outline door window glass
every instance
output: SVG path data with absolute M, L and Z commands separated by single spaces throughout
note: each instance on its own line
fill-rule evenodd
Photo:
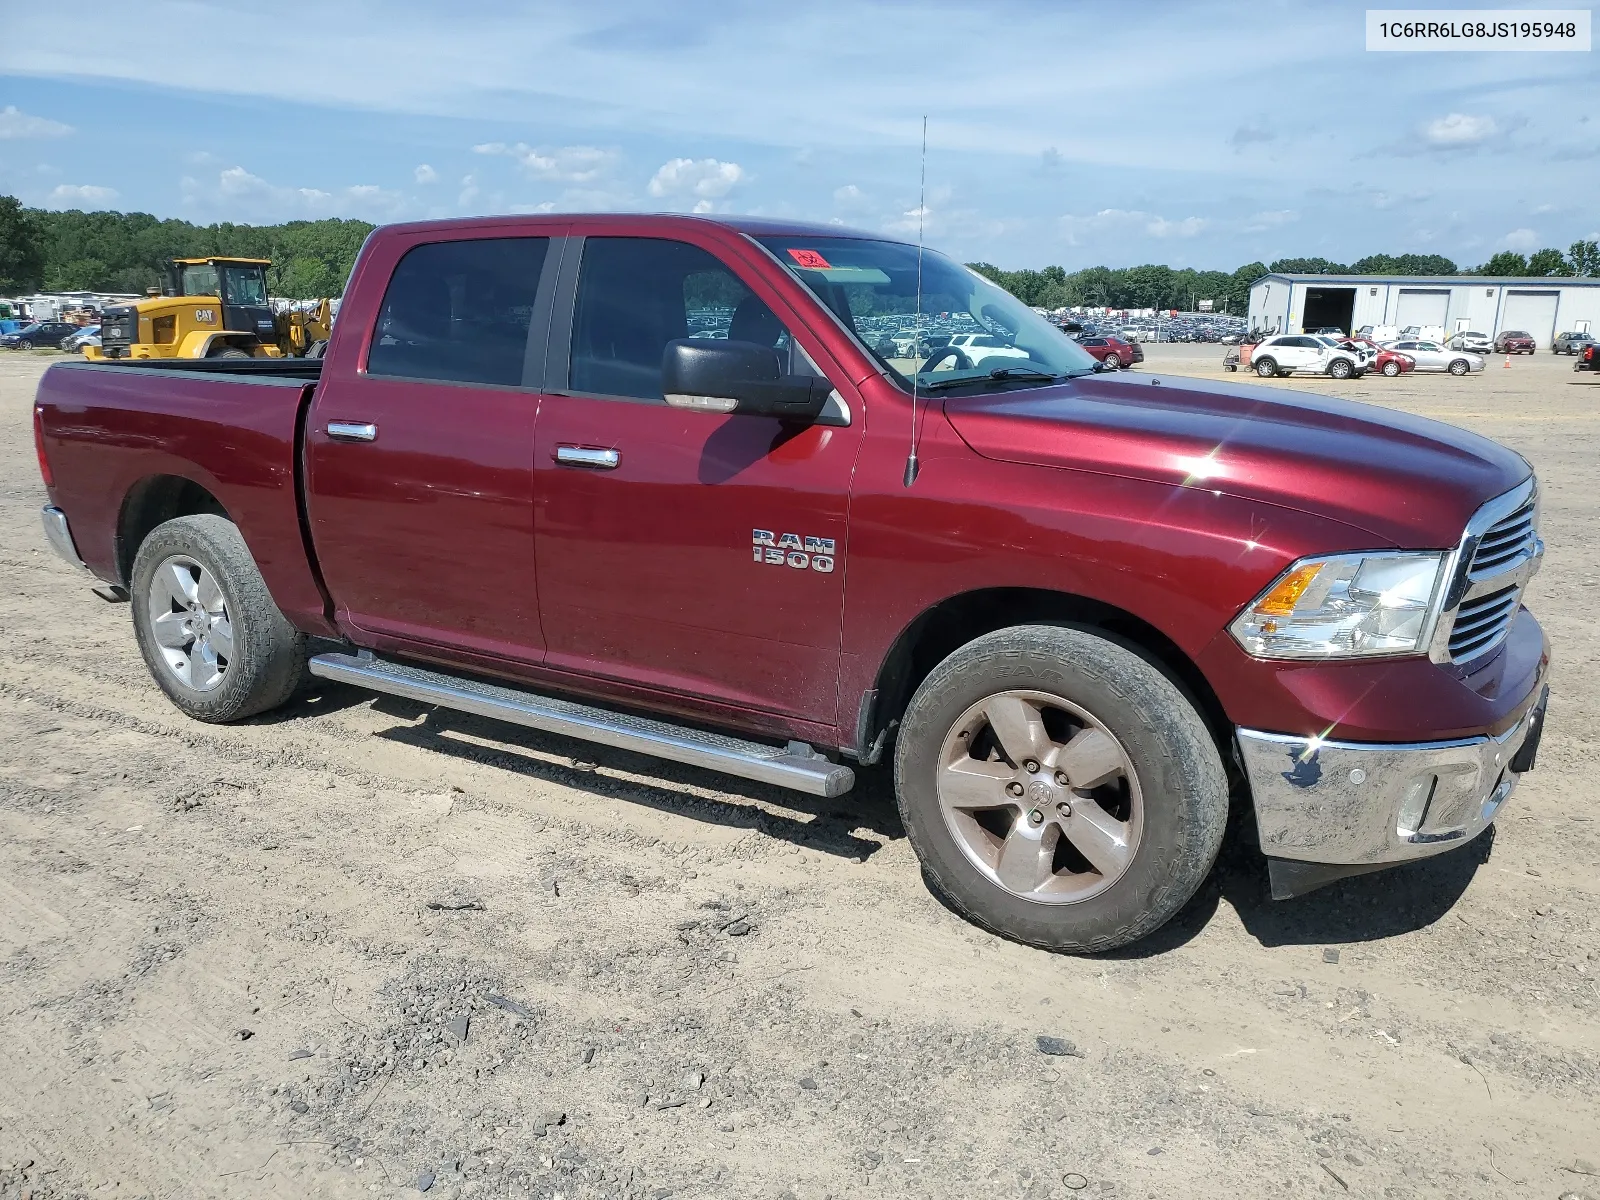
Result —
M 521 386 L 534 300 L 548 245 L 548 238 L 503 238 L 432 243 L 413 248 L 401 259 L 386 290 L 367 362 L 367 374 L 506 386 Z
M 791 336 L 772 310 L 711 253 L 687 243 L 653 238 L 589 237 L 585 241 L 577 291 L 571 347 L 570 388 L 577 392 L 662 401 L 661 366 L 667 343 L 682 338 L 727 339 L 754 343 L 778 351 L 782 373 L 790 372 Z

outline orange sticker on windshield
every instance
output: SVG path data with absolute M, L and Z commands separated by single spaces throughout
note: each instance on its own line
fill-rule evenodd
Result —
M 807 249 L 796 249 L 792 248 L 787 251 L 800 267 L 810 269 L 830 269 L 830 264 L 818 251 Z

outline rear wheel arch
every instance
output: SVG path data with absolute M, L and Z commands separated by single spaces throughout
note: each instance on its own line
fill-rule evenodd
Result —
M 1026 624 L 1061 624 L 1081 628 L 1108 638 L 1150 662 L 1176 685 L 1202 717 L 1227 762 L 1231 762 L 1232 727 L 1213 688 L 1190 656 L 1160 630 L 1127 610 L 1083 596 L 1044 589 L 995 587 L 958 594 L 929 607 L 906 626 L 893 642 L 858 713 L 856 753 L 868 764 L 879 762 L 917 688 L 939 664 L 962 647 L 997 630 Z
M 119 582 L 126 586 L 131 578 L 133 563 L 140 547 L 154 529 L 167 521 L 183 516 L 212 515 L 232 520 L 225 507 L 206 486 L 188 477 L 164 474 L 145 477 L 133 485 L 124 497 L 118 520 L 116 545 Z

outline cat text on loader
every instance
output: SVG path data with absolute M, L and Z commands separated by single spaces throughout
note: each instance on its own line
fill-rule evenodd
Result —
M 85 350 L 86 357 L 105 360 L 319 357 L 331 329 L 331 305 L 327 299 L 318 300 L 310 311 L 293 310 L 275 314 L 267 296 L 266 271 L 272 260 L 212 257 L 169 260 L 163 294 L 133 304 L 107 307 L 102 312 L 101 347 Z

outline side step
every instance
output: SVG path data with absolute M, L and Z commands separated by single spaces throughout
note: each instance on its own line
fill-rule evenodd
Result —
M 615 712 L 495 684 L 451 676 L 366 655 L 328 654 L 315 655 L 308 664 L 313 675 L 380 692 L 723 773 L 827 798 L 841 796 L 852 788 L 856 779 L 850 767 L 830 762 L 801 742 L 777 747 Z

